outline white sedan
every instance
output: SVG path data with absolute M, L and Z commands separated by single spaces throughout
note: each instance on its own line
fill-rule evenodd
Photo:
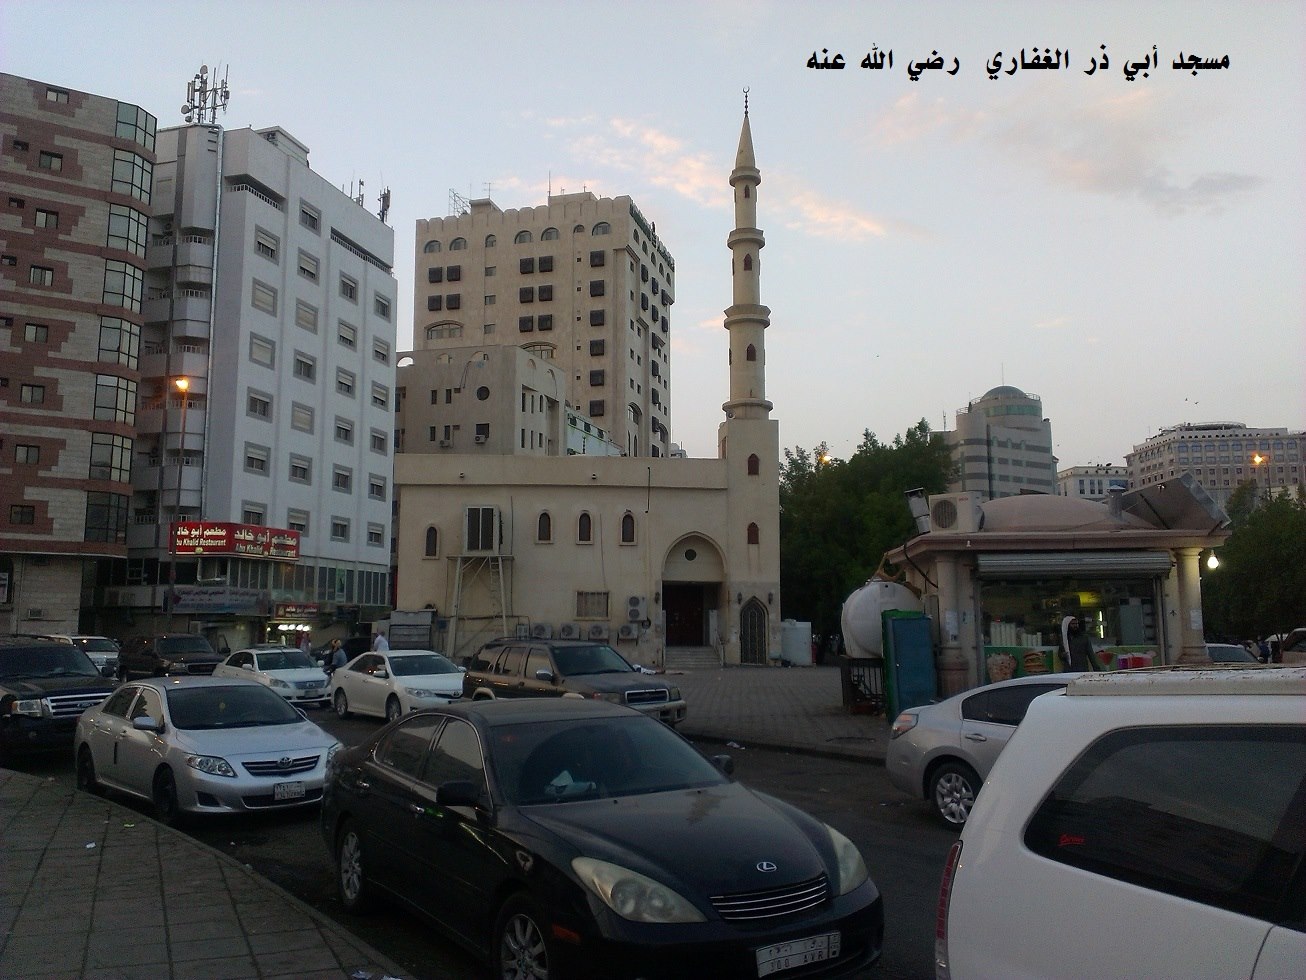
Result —
M 383 717 L 391 721 L 411 711 L 443 705 L 461 699 L 464 670 L 439 653 L 427 650 L 405 650 L 362 654 L 331 674 L 332 702 L 339 717 L 345 718 L 354 712 Z
M 231 654 L 224 662 L 215 668 L 212 676 L 251 679 L 263 684 L 293 704 L 326 707 L 330 702 L 328 677 L 321 667 L 307 654 L 296 648 L 277 645 L 265 645 L 243 649 Z
M 182 676 L 154 678 L 122 683 L 108 699 L 81 714 L 76 727 L 75 760 L 78 789 L 95 792 L 106 786 L 152 801 L 161 822 L 173 823 L 184 813 L 228 813 L 291 807 L 320 802 L 328 762 L 341 743 L 304 717 L 301 711 L 253 680 Z

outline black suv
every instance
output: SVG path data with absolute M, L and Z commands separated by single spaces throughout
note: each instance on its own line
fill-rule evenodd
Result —
M 196 675 L 210 675 L 223 659 L 222 655 L 215 651 L 207 639 L 199 634 L 183 633 L 173 633 L 138 637 L 128 640 L 119 653 L 117 676 L 124 680 L 133 676 Z
M 81 650 L 68 643 L 31 635 L 0 636 L 0 754 L 68 748 L 72 745 L 77 719 L 82 712 L 104 700 L 115 686 L 112 680 L 105 677 Z
M 687 708 L 679 690 L 662 679 L 635 668 L 610 646 L 592 641 L 499 639 L 486 644 L 470 661 L 464 679 L 464 697 L 471 699 L 568 696 L 598 699 L 629 706 L 673 726 L 684 720 Z

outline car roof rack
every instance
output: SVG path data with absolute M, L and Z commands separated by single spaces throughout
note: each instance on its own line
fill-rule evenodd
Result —
M 1065 691 L 1066 696 L 1135 696 L 1172 695 L 1200 696 L 1215 695 L 1269 695 L 1306 696 L 1306 667 L 1251 664 L 1218 664 L 1214 665 L 1177 665 L 1083 674 L 1070 682 Z

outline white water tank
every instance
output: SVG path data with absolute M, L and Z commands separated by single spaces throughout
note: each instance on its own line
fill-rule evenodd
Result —
M 813 662 L 812 647 L 812 630 L 811 623 L 785 619 L 781 625 L 781 658 L 793 665 L 811 666 Z
M 923 607 L 920 598 L 903 584 L 872 579 L 849 596 L 842 607 L 841 625 L 846 656 L 856 658 L 883 657 L 883 632 L 882 613 L 889 610 L 922 611 Z

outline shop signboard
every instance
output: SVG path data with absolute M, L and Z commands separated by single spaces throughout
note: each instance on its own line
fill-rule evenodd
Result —
M 281 620 L 314 620 L 320 616 L 319 603 L 298 603 L 284 602 L 275 604 L 274 611 L 274 618 Z
M 265 615 L 267 607 L 266 594 L 263 590 L 220 586 L 177 586 L 173 591 L 174 599 L 173 612 L 187 614 L 204 614 Z
M 228 522 L 200 522 L 178 522 L 173 524 L 173 555 L 229 555 L 291 561 L 298 561 L 300 553 L 300 531 Z

